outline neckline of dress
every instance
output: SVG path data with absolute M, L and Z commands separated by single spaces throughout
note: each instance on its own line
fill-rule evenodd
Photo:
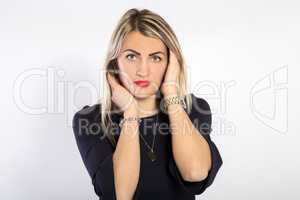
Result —
M 158 116 L 163 112 L 160 110 L 156 113 L 145 117 L 139 118 L 143 121 L 147 119 L 155 118 L 156 116 L 160 117 Z M 123 114 L 118 113 L 115 115 L 119 118 L 122 118 Z
M 147 116 L 139 118 L 142 120 L 146 119 L 153 118 L 160 114 L 161 111 L 159 110 L 157 113 Z

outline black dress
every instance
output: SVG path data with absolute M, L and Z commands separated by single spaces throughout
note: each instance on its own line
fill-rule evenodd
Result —
M 188 182 L 183 179 L 176 165 L 172 154 L 170 128 L 162 127 L 158 130 L 150 127 L 157 119 L 159 124 L 163 122 L 169 124 L 168 114 L 161 111 L 157 114 L 143 118 L 140 124 L 140 132 L 148 144 L 152 144 L 153 134 L 157 133 L 155 141 L 154 150 L 157 156 L 156 160 L 152 162 L 147 155 L 148 149 L 140 136 L 141 161 L 139 181 L 133 199 L 146 200 L 160 199 L 165 200 L 194 200 L 196 195 L 204 192 L 206 188 L 211 185 L 219 169 L 223 163 L 222 159 L 216 146 L 210 138 L 211 126 L 211 114 L 209 105 L 203 98 L 199 98 L 192 94 L 192 110 L 188 115 L 193 123 L 208 143 L 211 151 L 212 161 L 212 166 L 208 174 L 207 178 L 199 182 Z M 86 105 L 76 113 L 73 118 L 73 130 L 78 148 L 82 159 L 90 177 L 95 192 L 101 200 L 107 200 L 116 199 L 112 158 L 114 149 L 107 137 L 103 137 L 104 135 L 100 125 L 100 114 L 101 104 L 95 104 L 91 106 Z M 113 122 L 119 123 L 123 115 L 115 113 L 112 116 Z M 121 130 L 119 127 L 114 135 L 117 141 Z M 210 126 L 200 126 L 204 123 Z

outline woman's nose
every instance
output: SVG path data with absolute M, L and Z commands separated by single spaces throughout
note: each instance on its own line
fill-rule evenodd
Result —
M 146 61 L 142 61 L 144 62 L 141 62 L 139 66 L 138 65 L 137 75 L 143 76 L 147 76 L 148 74 L 148 69 L 149 71 L 148 65 Z

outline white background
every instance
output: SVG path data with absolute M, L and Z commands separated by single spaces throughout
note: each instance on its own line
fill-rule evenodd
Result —
M 65 200 L 97 199 L 86 171 L 82 162 L 72 133 L 71 120 L 74 112 L 85 105 L 95 103 L 100 97 L 100 73 L 110 36 L 118 20 L 126 10 L 133 7 L 150 9 L 158 13 L 171 25 L 178 37 L 189 68 L 189 90 L 208 101 L 213 111 L 213 131 L 211 137 L 218 147 L 224 162 L 213 184 L 197 199 L 278 199 L 299 199 L 299 138 L 299 101 L 300 5 L 298 1 L 266 1 L 262 0 L 248 1 L 132 1 L 113 2 L 62 0 L 42 1 L 0 0 L 0 30 L 1 102 L 0 179 L 0 199 L 17 200 L 21 199 L 32 200 L 46 199 Z M 37 74 L 22 81 L 22 77 L 32 73 Z M 37 112 L 36 108 L 43 108 Z M 93 94 L 90 89 L 93 85 Z

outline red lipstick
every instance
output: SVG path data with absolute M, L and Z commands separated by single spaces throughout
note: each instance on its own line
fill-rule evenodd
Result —
M 151 83 L 149 81 L 145 80 L 138 80 L 133 82 L 135 83 L 135 84 L 141 87 L 146 87 Z

